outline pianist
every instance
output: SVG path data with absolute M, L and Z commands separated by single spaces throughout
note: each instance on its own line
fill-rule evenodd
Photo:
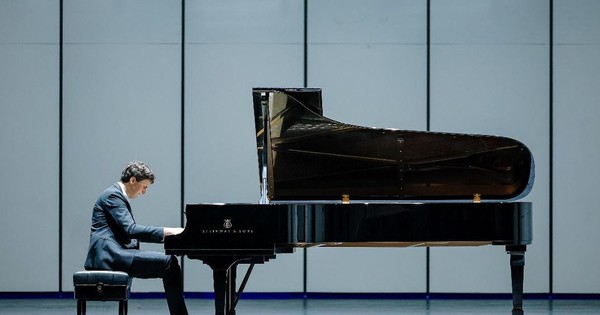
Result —
M 144 162 L 134 161 L 128 164 L 122 172 L 120 181 L 106 189 L 97 200 L 93 208 L 90 241 L 85 266 L 86 270 L 113 270 L 127 272 L 130 276 L 140 278 L 162 278 L 170 314 L 175 315 L 188 315 L 183 295 L 181 269 L 175 256 L 167 255 L 161 252 L 143 251 L 139 249 L 139 241 L 159 243 L 164 241 L 164 236 L 180 234 L 183 228 L 155 227 L 136 224 L 131 211 L 130 200 L 145 194 L 149 186 L 154 183 L 155 176 L 152 171 Z

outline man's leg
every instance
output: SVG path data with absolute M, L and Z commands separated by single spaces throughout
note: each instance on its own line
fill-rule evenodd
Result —
M 188 314 L 186 306 L 183 295 L 183 289 L 182 274 L 181 269 L 175 256 L 171 256 L 170 262 L 162 278 L 165 291 L 170 312 L 174 315 L 177 314 L 186 315 Z
M 175 256 L 169 256 L 159 252 L 139 251 L 135 254 L 133 262 L 128 272 L 130 276 L 138 278 L 162 278 L 167 300 L 168 307 L 171 315 L 188 315 L 187 310 L 183 296 L 183 286 L 182 282 L 181 269 Z

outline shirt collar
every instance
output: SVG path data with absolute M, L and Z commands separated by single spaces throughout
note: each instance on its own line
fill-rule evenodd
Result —
M 129 197 L 127 195 L 124 184 L 120 181 L 119 180 L 118 184 L 121 189 L 121 190 L 123 194 L 127 199 L 128 201 L 129 199 Z

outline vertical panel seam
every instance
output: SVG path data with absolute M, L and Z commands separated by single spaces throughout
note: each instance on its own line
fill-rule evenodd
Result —
M 58 208 L 59 231 L 58 240 L 59 244 L 58 263 L 58 288 L 60 293 L 63 293 L 62 282 L 62 278 L 63 274 L 62 270 L 63 240 L 62 233 L 63 235 L 63 210 L 62 212 L 63 205 L 62 192 L 63 180 L 62 176 L 63 170 L 62 156 L 63 148 L 63 69 L 63 0 L 59 0 L 59 67 L 58 71 L 59 81 L 58 93 L 59 117 L 59 143 L 58 188 Z
M 430 66 L 430 52 L 431 42 L 430 35 L 431 31 L 430 26 L 431 26 L 430 11 L 431 7 L 430 0 L 427 0 L 426 5 L 426 70 L 426 131 L 430 131 Z M 426 246 L 426 296 L 428 300 L 430 291 L 430 248 Z
M 181 0 L 181 74 L 180 83 L 181 89 L 180 93 L 181 113 L 180 121 L 181 125 L 180 134 L 180 207 L 180 226 L 184 226 L 185 188 L 185 156 L 184 152 L 185 144 L 185 0 Z M 182 284 L 184 281 L 184 258 L 181 259 L 182 277 Z
M 308 87 L 308 41 L 307 43 L 308 36 L 307 32 L 308 28 L 307 25 L 308 19 L 307 4 L 308 6 L 307 0 L 304 0 L 304 37 L 303 41 L 304 41 L 303 45 L 304 53 L 304 59 L 303 74 L 304 78 L 303 79 L 303 83 L 304 87 Z
M 308 39 L 308 32 L 307 34 L 308 26 L 307 28 L 308 22 L 308 10 L 307 8 L 308 4 L 308 0 L 304 0 L 304 35 L 303 42 L 304 40 L 303 47 L 304 58 L 303 73 L 303 83 L 304 87 L 308 87 Z M 308 253 L 306 248 L 303 248 L 303 296 L 306 300 L 307 294 L 307 257 Z
M 553 91 L 553 47 L 554 43 L 553 38 L 553 21 L 554 15 L 553 6 L 554 0 L 549 0 L 549 210 L 548 208 L 549 214 L 549 294 L 553 295 L 553 149 Z

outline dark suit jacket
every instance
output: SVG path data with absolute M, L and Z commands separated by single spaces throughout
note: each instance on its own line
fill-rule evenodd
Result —
M 135 223 L 128 198 L 123 193 L 117 182 L 103 192 L 97 200 L 93 208 L 90 241 L 85 265 L 85 269 L 95 269 L 127 271 L 131 265 L 133 259 L 139 252 L 139 241 L 152 242 L 158 243 L 163 241 L 164 231 L 162 227 L 143 226 Z

